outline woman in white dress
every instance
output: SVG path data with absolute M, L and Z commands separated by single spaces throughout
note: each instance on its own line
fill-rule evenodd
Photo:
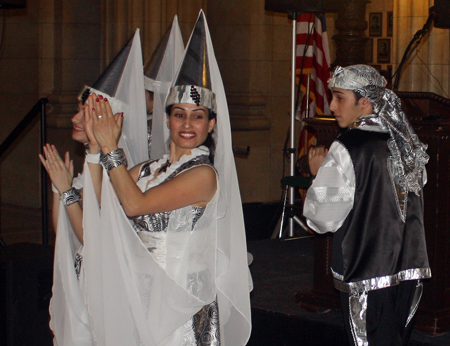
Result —
M 251 283 L 248 267 L 241 204 L 232 152 L 229 120 L 223 88 L 204 16 L 201 12 L 186 50 L 184 59 L 166 101 L 167 125 L 170 131 L 170 152 L 161 159 L 142 163 L 128 170 L 126 152 L 120 147 L 119 138 L 128 116 L 113 113 L 107 100 L 91 95 L 85 110 L 89 125 L 104 154 L 100 160 L 103 167 L 102 203 L 101 216 L 96 226 L 101 229 L 97 248 L 101 247 L 101 254 L 94 253 L 86 270 L 101 274 L 101 289 L 95 287 L 92 292 L 92 302 L 103 301 L 90 309 L 95 325 L 99 326 L 95 333 L 108 345 L 220 345 L 246 345 L 251 330 L 249 294 Z M 97 276 L 93 275 L 92 283 L 87 280 L 88 294 Z

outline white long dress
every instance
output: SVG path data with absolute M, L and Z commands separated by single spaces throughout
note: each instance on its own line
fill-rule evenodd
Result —
M 169 240 L 173 232 L 183 240 L 189 239 L 189 234 L 197 232 L 197 224 L 203 218 L 205 213 L 215 213 L 216 198 L 215 196 L 208 207 L 196 207 L 188 206 L 176 210 L 140 216 L 133 218 L 137 233 L 148 250 L 154 257 L 161 267 L 166 268 L 168 260 L 174 262 L 174 258 L 179 256 L 179 254 L 194 249 L 192 253 L 186 256 L 191 258 L 189 262 L 192 268 L 183 269 L 188 271 L 186 284 L 186 288 L 189 293 L 197 297 L 207 296 L 212 297 L 215 291 L 214 267 L 207 263 L 208 258 L 203 258 L 202 253 L 209 252 L 214 246 L 215 238 L 214 234 L 215 230 L 214 225 L 210 230 L 211 234 L 204 237 L 205 242 L 201 245 L 188 242 L 184 244 L 177 241 L 177 249 L 167 248 L 175 243 Z M 220 345 L 220 334 L 218 308 L 217 300 L 205 305 L 167 338 L 163 344 L 168 345 L 183 345 L 187 346 L 202 345 Z M 154 174 L 166 160 L 161 160 L 154 162 L 149 162 L 141 166 L 138 183 L 139 188 L 144 191 L 168 181 L 189 169 L 203 165 L 213 166 L 209 163 L 207 151 L 202 152 L 202 149 L 197 149 L 198 154 L 183 158 L 174 168 L 170 169 L 154 180 Z M 176 267 L 184 266 L 181 262 Z
M 221 301 L 217 286 L 216 262 L 217 252 L 217 205 L 219 190 L 205 208 L 195 208 L 188 206 L 170 212 L 137 217 L 133 223 L 126 217 L 106 176 L 104 176 L 101 213 L 99 218 L 93 213 L 85 213 L 84 225 L 85 233 L 85 245 L 84 268 L 86 275 L 87 304 L 89 309 L 91 327 L 95 344 L 104 345 L 219 345 L 218 313 L 221 309 Z M 143 191 L 160 184 L 184 170 L 207 163 L 208 150 L 202 147 L 193 150 L 191 155 L 183 157 L 154 179 L 152 173 L 166 161 L 167 157 L 142 168 L 138 185 Z M 86 196 L 92 189 L 88 188 L 85 193 L 85 208 L 95 209 L 95 205 L 86 205 L 96 196 Z M 229 308 L 224 307 L 222 311 L 229 314 Z M 89 186 L 89 177 L 85 181 Z

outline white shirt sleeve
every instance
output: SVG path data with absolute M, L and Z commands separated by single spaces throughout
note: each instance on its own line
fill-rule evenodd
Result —
M 335 232 L 341 227 L 344 221 L 353 207 L 355 190 L 355 176 L 353 164 L 350 155 L 345 147 L 340 143 L 336 141 L 331 146 L 328 153 L 319 169 L 318 173 L 311 186 L 308 190 L 303 209 L 303 213 L 307 220 L 308 226 L 318 233 Z

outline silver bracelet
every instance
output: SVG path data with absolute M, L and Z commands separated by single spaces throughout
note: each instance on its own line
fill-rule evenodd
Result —
M 81 198 L 81 196 L 76 188 L 72 188 L 66 191 L 61 194 L 60 199 L 65 206 L 68 206 L 76 202 L 78 202 Z
M 105 169 L 109 173 L 110 170 L 117 167 L 121 165 L 123 165 L 127 166 L 128 163 L 123 149 L 122 148 L 118 148 L 101 157 L 100 162 Z

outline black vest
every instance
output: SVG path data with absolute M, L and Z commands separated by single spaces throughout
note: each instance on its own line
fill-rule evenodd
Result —
M 356 182 L 354 201 L 354 206 L 342 225 L 334 235 L 332 268 L 338 274 L 343 275 L 343 282 L 351 282 L 395 274 L 405 269 L 428 268 L 429 266 L 426 248 L 423 219 L 423 203 L 422 190 L 419 197 L 410 191 L 408 198 L 406 222 L 402 222 L 395 199 L 394 186 L 388 173 L 387 160 L 390 155 L 387 143 L 390 134 L 351 129 L 341 135 L 337 140 L 343 144 L 350 154 L 354 166 Z

